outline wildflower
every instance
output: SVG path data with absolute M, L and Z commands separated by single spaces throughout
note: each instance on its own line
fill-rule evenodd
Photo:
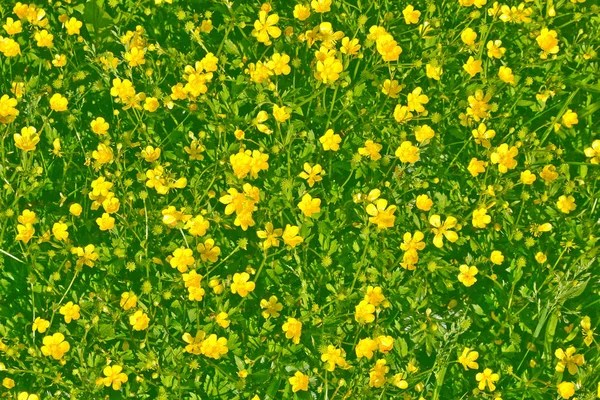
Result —
M 484 228 L 491 222 L 491 218 L 487 213 L 487 209 L 482 207 L 475 210 L 474 210 L 472 218 L 472 225 L 476 228 Z
M 370 379 L 369 380 L 369 386 L 377 388 L 382 387 L 386 382 L 386 378 L 385 376 L 388 371 L 389 373 L 389 367 L 385 365 L 387 363 L 385 359 L 380 359 L 376 361 L 375 366 L 371 370 L 369 374 Z
M 385 296 L 383 295 L 381 287 L 377 286 L 378 287 L 368 286 L 367 291 L 365 295 L 364 300 L 366 300 L 371 304 L 376 307 L 380 305 L 381 303 L 385 301 Z
M 413 114 L 410 112 L 408 107 L 398 104 L 395 108 L 393 114 L 395 120 L 399 123 L 401 123 L 409 120 L 413 118 Z
M 275 296 L 270 296 L 269 300 L 263 299 L 260 302 L 260 306 L 263 310 L 261 313 L 264 318 L 267 319 L 272 318 L 270 317 L 276 318 L 280 315 L 280 311 L 283 309 L 283 305 L 278 302 L 278 298 Z
M 473 56 L 470 56 L 466 63 L 463 65 L 463 69 L 471 76 L 469 77 L 473 77 L 477 74 L 483 71 L 482 65 L 482 61 L 480 60 L 475 60 Z
M 495 250 L 491 253 L 490 257 L 490 261 L 495 264 L 497 265 L 501 265 L 503 262 L 505 257 L 504 256 L 501 251 Z
M 499 69 L 498 76 L 502 81 L 509 84 L 514 85 L 516 84 L 514 75 L 511 68 L 503 66 L 502 65 Z
M 316 75 L 317 79 L 321 81 L 326 84 L 329 82 L 335 82 L 339 78 L 339 74 L 343 71 L 343 66 L 341 61 L 337 58 L 333 56 L 329 56 L 322 60 L 317 61 Z
M 150 321 L 150 319 L 147 314 L 142 311 L 143 310 L 139 310 L 129 317 L 129 322 L 131 326 L 132 326 L 134 330 L 139 331 L 147 329 Z
M 416 87 L 412 92 L 408 94 L 407 100 L 408 104 L 407 106 L 409 111 L 414 111 L 418 113 L 421 113 L 425 111 L 423 104 L 427 104 L 429 101 L 429 97 L 422 93 L 422 89 L 420 87 Z
M 356 55 L 361 47 L 359 44 L 359 40 L 355 38 L 353 39 L 348 38 L 350 37 L 344 37 L 342 40 L 342 44 L 340 49 L 341 53 L 349 55 Z
M 302 328 L 302 323 L 298 320 L 291 317 L 282 325 L 282 329 L 285 334 L 286 338 L 291 339 L 294 344 L 298 344 L 300 341 L 301 332 Z
M 254 291 L 255 287 L 255 283 L 249 280 L 250 277 L 248 273 L 244 272 L 242 273 L 235 273 L 233 277 L 233 282 L 231 285 L 231 292 L 234 294 L 238 294 L 242 297 L 246 297 L 250 292 Z
M 486 46 L 488 51 L 487 54 L 489 58 L 495 58 L 499 59 L 505 54 L 506 50 L 506 48 L 502 47 L 502 41 L 500 40 L 493 40 L 495 41 L 489 40 Z
M 221 251 L 219 247 L 215 245 L 214 239 L 210 238 L 204 241 L 204 243 L 199 243 L 196 250 L 200 253 L 201 259 L 204 262 L 209 261 L 213 263 L 217 261 Z
M 282 238 L 285 244 L 293 248 L 304 241 L 302 237 L 298 235 L 300 227 L 287 224 L 282 234 Z
M 16 109 L 17 101 L 15 98 L 12 98 L 7 95 L 2 95 L 0 98 L 0 123 L 8 123 L 13 122 L 15 118 L 19 115 L 19 111 Z
M 584 153 L 586 157 L 590 158 L 589 162 L 592 164 L 600 164 L 600 139 L 598 140 L 593 140 L 592 145 L 584 150 Z
M 467 287 L 471 286 L 478 280 L 474 277 L 478 274 L 478 269 L 474 266 L 468 266 L 464 264 L 459 267 L 460 272 L 458 278 L 459 282 L 463 283 Z
M 473 177 L 477 176 L 481 173 L 485 173 L 485 162 L 476 158 L 472 158 L 467 169 Z
M 66 352 L 68 352 L 70 348 L 70 344 L 66 341 L 64 335 L 61 333 L 56 333 L 51 336 L 45 336 L 43 339 L 43 345 L 41 348 L 42 354 L 45 356 L 51 356 L 55 359 L 58 360 L 62 358 Z
M 75 35 L 75 34 L 79 35 L 80 33 L 80 28 L 82 27 L 83 23 L 72 16 L 69 20 L 64 23 L 68 35 Z
M 198 215 L 193 218 L 187 221 L 184 227 L 192 236 L 204 236 L 206 233 L 211 223 L 201 215 Z
M 412 145 L 412 142 L 408 141 L 404 141 L 395 151 L 395 155 L 399 158 L 401 162 L 406 163 L 414 164 L 415 162 L 419 161 L 420 157 L 420 151 L 417 147 Z
M 458 361 L 464 368 L 465 370 L 474 369 L 478 369 L 478 364 L 476 361 L 480 355 L 477 351 L 473 351 L 469 348 L 465 347 L 461 355 L 459 356 Z
M 494 391 L 496 387 L 495 384 L 499 379 L 499 374 L 495 373 L 489 368 L 485 368 L 483 372 L 476 375 L 476 379 L 479 383 L 478 387 L 480 391 L 481 390 L 485 390 L 487 384 L 490 391 Z
M 99 378 L 98 381 L 102 384 L 107 387 L 112 386 L 113 390 L 120 390 L 122 384 L 128 382 L 128 375 L 121 371 L 123 370 L 122 366 L 118 365 L 112 366 L 106 366 L 103 370 L 104 378 Z
M 211 334 L 202 342 L 201 347 L 201 352 L 204 356 L 215 359 L 219 359 L 220 357 L 228 352 L 227 344 L 228 340 L 223 337 L 218 337 L 214 334 Z
M 32 238 L 35 231 L 31 223 L 28 223 L 24 225 L 20 225 L 22 224 L 17 225 L 17 231 L 18 233 L 15 239 L 24 243 L 28 243 L 28 241 Z
M 485 123 L 480 123 L 476 130 L 472 130 L 472 134 L 476 144 L 480 144 L 486 148 L 490 148 L 491 146 L 490 140 L 495 137 L 497 131 L 488 129 Z
M 332 2 L 332 0 L 312 0 L 311 2 L 311 6 L 315 12 L 320 13 L 322 13 L 329 12 Z
M 376 341 L 370 338 L 360 339 L 355 348 L 356 355 L 358 359 L 365 357 L 368 359 L 372 358 L 375 350 L 377 350 L 378 346 Z
M 50 325 L 50 321 L 40 318 L 41 317 L 36 317 L 32 325 L 32 330 L 33 332 L 37 331 L 41 333 L 43 333 L 47 330 Z
M 415 8 L 411 5 L 407 5 L 402 12 L 406 24 L 417 24 L 421 13 L 420 11 L 413 9 Z
M 59 112 L 67 110 L 68 100 L 64 97 L 61 95 L 57 93 L 55 93 L 50 99 L 50 108 L 55 111 Z
M 72 203 L 69 208 L 69 212 L 73 215 L 77 217 L 81 215 L 82 210 L 82 206 L 78 203 Z
M 98 259 L 99 255 L 95 251 L 95 246 L 91 244 L 85 246 L 85 248 L 79 247 L 75 247 L 71 249 L 71 254 L 77 255 L 78 259 L 76 264 L 80 266 L 82 265 L 86 265 L 90 267 L 94 267 L 94 262 Z
M 491 98 L 491 94 L 484 95 L 483 90 L 476 90 L 475 94 L 468 97 L 468 102 L 469 106 L 467 109 L 467 116 L 472 117 L 475 121 L 479 121 L 480 119 L 484 119 L 490 117 L 488 112 L 492 107 L 488 104 Z
M 184 282 L 185 288 L 194 287 L 200 288 L 201 282 L 203 278 L 203 276 L 199 274 L 194 270 L 192 270 L 188 273 L 183 273 L 182 276 Z
M 578 370 L 578 366 L 582 366 L 584 363 L 584 354 L 575 354 L 577 349 L 573 346 L 569 346 L 565 351 L 559 348 L 555 351 L 555 355 L 559 360 L 555 368 L 557 372 L 563 372 L 566 368 L 570 374 L 573 375 L 577 374 Z
M 520 173 L 520 182 L 527 185 L 531 185 L 536 179 L 536 175 L 529 170 L 526 170 Z
M 570 109 L 568 109 L 562 116 L 562 124 L 568 128 L 572 128 L 572 126 L 578 124 L 578 114 Z
M 293 13 L 294 18 L 299 19 L 297 20 L 303 21 L 309 18 L 311 13 L 310 12 L 310 7 L 307 6 L 302 4 L 296 4 L 294 8 Z
M 281 30 L 276 25 L 279 21 L 279 16 L 276 14 L 268 15 L 268 13 L 262 10 L 259 13 L 259 17 L 254 23 L 254 29 L 252 32 L 252 36 L 256 37 L 258 41 L 267 45 L 271 44 L 270 38 L 278 38 L 281 34 Z
M 396 217 L 393 215 L 397 208 L 396 206 L 387 206 L 388 204 L 387 200 L 382 199 L 378 199 L 375 204 L 371 203 L 372 204 L 367 205 L 366 210 L 371 217 L 369 217 L 369 222 L 376 224 L 379 229 L 383 229 L 390 228 L 394 226 L 394 222 Z
M 591 328 L 591 320 L 589 316 L 584 316 L 580 324 L 584 338 L 584 343 L 589 347 L 593 343 L 594 329 Z
M 184 350 L 188 353 L 197 355 L 202 354 L 202 344 L 204 340 L 205 335 L 204 331 L 198 331 L 195 337 L 188 333 L 184 333 L 182 338 L 187 344 Z
M 424 211 L 428 211 L 432 208 L 433 204 L 433 202 L 429 197 L 429 196 L 425 194 L 422 194 L 417 196 L 416 201 L 416 207 L 421 210 Z
M 461 33 L 461 39 L 465 44 L 470 46 L 473 45 L 477 37 L 477 33 L 471 28 L 465 28 Z
M 383 353 L 387 353 L 393 349 L 394 339 L 392 338 L 394 337 L 381 335 L 376 338 L 376 339 L 378 346 L 378 350 Z
M 432 215 L 429 219 L 429 223 L 433 226 L 432 231 L 434 235 L 433 243 L 436 247 L 441 248 L 443 247 L 443 239 L 444 237 L 448 240 L 453 243 L 458 240 L 458 235 L 455 231 L 449 230 L 457 226 L 457 219 L 451 216 L 447 217 L 443 224 L 441 223 L 441 219 L 439 215 Z
M 143 109 L 151 113 L 155 112 L 159 107 L 159 102 L 157 98 L 153 97 L 146 97 Z
M 303 167 L 304 171 L 299 174 L 299 178 L 300 177 L 307 180 L 309 187 L 313 187 L 316 182 L 321 182 L 322 178 L 321 174 L 324 172 L 320 164 L 316 164 L 312 166 L 308 163 L 304 163 Z
M 130 309 L 135 307 L 137 303 L 137 297 L 134 292 L 130 291 L 131 292 L 124 292 L 121 294 L 120 307 L 121 307 L 126 311 Z
M 426 76 L 437 81 L 439 81 L 442 73 L 442 67 L 440 66 L 436 66 L 428 63 L 427 65 L 426 63 Z
M 304 194 L 300 203 L 298 203 L 298 208 L 302 211 L 304 215 L 310 218 L 313 214 L 318 213 L 322 210 L 320 210 L 321 199 L 317 198 L 313 198 L 308 194 Z
M 204 294 L 205 296 L 205 291 L 202 287 L 191 286 L 187 288 L 188 290 L 188 298 L 189 300 L 198 301 L 202 301 Z
M 550 183 L 557 179 L 559 175 L 556 171 L 556 167 L 553 165 L 547 165 L 543 167 L 542 172 L 539 173 L 540 177 L 547 183 Z
M 64 319 L 66 323 L 70 323 L 72 320 L 76 320 L 80 318 L 80 306 L 70 301 L 68 303 L 61 307 L 59 311 L 64 317 Z
M 569 195 L 568 197 L 564 195 L 563 195 L 561 196 L 560 196 L 556 204 L 558 209 L 562 212 L 567 214 L 574 210 L 575 210 L 576 206 L 574 197 Z
M 181 247 L 174 250 L 173 255 L 169 262 L 172 267 L 177 269 L 182 273 L 187 271 L 189 266 L 193 265 L 195 261 L 192 254 L 192 250 L 188 248 Z
M 44 29 L 34 34 L 34 38 L 38 47 L 51 47 L 53 43 L 53 40 L 54 36 Z
M 105 120 L 103 117 L 98 117 L 92 121 L 90 125 L 93 132 L 98 135 L 106 135 L 109 128 L 109 125 Z
M 20 134 L 14 134 L 15 146 L 25 152 L 34 151 L 38 142 L 39 144 L 39 135 L 34 127 L 29 126 L 27 127 L 23 127 Z
M 540 57 L 544 60 L 550 54 L 554 54 L 558 53 L 559 49 L 557 36 L 557 32 L 553 30 L 548 30 L 547 28 L 543 28 L 540 32 L 536 39 L 539 46 L 543 51 Z
M 301 390 L 304 391 L 308 391 L 309 377 L 300 371 L 296 371 L 296 372 L 292 378 L 291 376 L 288 380 L 292 388 L 292 392 L 296 393 Z M 322 0 L 313 0 L 313 4 L 318 1 L 324 1 Z
M 398 61 L 399 57 L 402 52 L 402 48 L 398 44 L 391 34 L 385 33 L 377 38 L 376 43 L 376 47 L 378 52 L 382 57 L 384 62 Z
M 367 140 L 364 145 L 366 147 L 362 147 L 358 149 L 358 153 L 363 156 L 368 156 L 370 157 L 372 161 L 376 161 L 380 159 L 381 159 L 380 150 L 382 149 L 382 145 L 376 143 L 371 140 Z
M 14 35 L 22 32 L 22 25 L 20 20 L 15 20 L 9 16 L 6 21 L 6 23 L 3 27 L 7 34 L 10 35 Z
M 345 353 L 343 349 L 334 347 L 333 345 L 328 345 L 326 350 L 321 356 L 321 360 L 326 363 L 325 369 L 331 372 L 335 370 L 336 366 L 343 368 L 350 368 L 345 359 Z
M 366 300 L 362 300 L 355 308 L 355 320 L 360 324 L 373 322 L 375 319 L 374 313 L 376 308 Z
M 568 399 L 575 395 L 575 385 L 571 382 L 562 382 L 558 384 L 557 389 L 558 394 L 564 399 Z
M 40 400 L 38 395 L 36 394 L 30 394 L 27 392 L 20 392 L 18 395 L 17 400 Z
M 506 173 L 509 169 L 513 169 L 517 166 L 517 162 L 514 158 L 518 153 L 517 147 L 513 146 L 509 148 L 507 143 L 502 144 L 491 154 L 490 159 L 493 164 L 498 164 L 498 170 L 502 173 Z
M 265 226 L 265 230 L 257 231 L 257 236 L 261 239 L 265 239 L 261 245 L 265 251 L 271 247 L 279 247 L 279 239 L 276 239 L 281 236 L 283 230 L 280 228 L 274 229 L 272 222 L 267 222 Z
M 290 114 L 287 112 L 286 107 L 280 107 L 274 104 L 273 109 L 273 115 L 277 122 L 282 123 L 286 121 L 290 118 Z
M 96 222 L 101 230 L 104 231 L 112 229 L 114 227 L 115 219 L 108 214 L 109 213 L 103 213 L 102 217 L 96 219 Z

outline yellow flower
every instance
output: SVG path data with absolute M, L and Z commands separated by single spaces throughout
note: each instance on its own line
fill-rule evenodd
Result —
M 423 126 L 419 126 L 415 127 L 415 134 L 416 140 L 420 143 L 424 144 L 428 143 L 430 139 L 432 139 L 435 135 L 435 131 L 428 125 L 421 125 Z
M 205 262 L 208 261 L 213 262 L 213 263 L 217 261 L 221 251 L 219 247 L 215 245 L 214 239 L 210 238 L 199 244 L 198 243 L 197 250 L 201 255 L 201 260 Z
M 495 264 L 497 265 L 501 265 L 503 262 L 505 258 L 501 251 L 495 250 L 491 253 L 490 257 L 490 261 Z
M 591 320 L 589 316 L 584 316 L 580 324 L 584 338 L 584 342 L 588 347 L 593 343 L 594 329 L 591 328 Z
M 464 264 L 459 267 L 460 272 L 458 278 L 459 282 L 463 283 L 467 287 L 471 286 L 478 280 L 474 277 L 478 274 L 478 269 L 474 266 L 468 266 Z
M 355 321 L 361 324 L 366 323 L 372 323 L 375 319 L 374 313 L 375 311 L 375 306 L 369 303 L 368 300 L 362 300 L 355 308 Z
M 385 359 L 380 359 L 376 361 L 375 366 L 371 370 L 369 374 L 369 386 L 377 388 L 382 387 L 387 381 L 385 374 L 389 371 L 389 367 L 385 365 L 387 363 Z
M 600 164 L 600 140 L 594 140 L 589 148 L 586 148 L 584 151 L 586 157 L 590 158 L 589 162 L 592 164 Z
M 103 369 L 103 373 L 105 377 L 98 380 L 102 384 L 107 387 L 112 386 L 113 390 L 118 390 L 121 388 L 122 384 L 128 382 L 128 375 L 122 372 L 123 366 L 115 365 L 113 366 L 107 366 Z
M 233 277 L 233 282 L 231 285 L 231 292 L 234 294 L 238 294 L 242 297 L 246 297 L 250 292 L 254 291 L 256 286 L 254 282 L 249 281 L 250 277 L 248 273 L 244 272 L 242 273 L 235 273 Z
M 372 217 L 369 217 L 369 222 L 376 224 L 379 229 L 385 229 L 393 227 L 395 219 L 394 213 L 398 207 L 392 205 L 388 207 L 388 201 L 383 199 L 378 199 L 374 204 L 372 203 L 366 206 L 366 212 Z
M 417 86 L 412 92 L 408 94 L 407 99 L 407 106 L 409 111 L 414 111 L 418 113 L 421 113 L 425 111 L 423 104 L 427 104 L 429 101 L 429 97 L 422 93 L 422 88 Z
M 71 249 L 71 253 L 78 256 L 77 265 L 86 265 L 90 267 L 94 267 L 94 261 L 96 261 L 99 257 L 97 253 L 95 253 L 95 246 L 91 244 L 84 247 L 86 248 L 79 247 L 75 247 Z
M 329 56 L 322 60 L 317 60 L 316 78 L 324 83 L 335 82 L 339 78 L 339 74 L 343 71 L 343 66 L 340 60 L 333 56 Z
M 340 49 L 341 53 L 349 55 L 356 55 L 361 47 L 359 44 L 359 40 L 355 38 L 353 39 L 348 38 L 350 37 L 344 37 L 342 40 L 342 44 Z
M 43 339 L 43 345 L 41 348 L 42 354 L 45 356 L 51 356 L 57 360 L 61 359 L 65 353 L 69 351 L 70 347 L 69 343 L 65 339 L 64 335 L 61 333 L 56 333 L 51 336 L 45 336 Z
M 132 47 L 129 51 L 124 54 L 124 58 L 128 61 L 130 67 L 134 67 L 145 64 L 146 60 L 145 59 L 145 54 L 144 50 L 137 47 Z
M 573 346 L 569 346 L 565 351 L 559 348 L 555 351 L 555 355 L 559 360 L 555 368 L 557 372 L 563 372 L 566 368 L 570 374 L 573 375 L 577 374 L 578 370 L 578 366 L 582 366 L 584 363 L 584 354 L 575 354 L 577 349 Z
M 55 222 L 52 228 L 52 232 L 56 240 L 63 241 L 67 239 L 69 235 L 68 228 L 66 224 L 61 222 L 57 222 L 56 224 Z
M 394 118 L 398 123 L 402 123 L 410 120 L 413 118 L 413 114 L 410 112 L 408 107 L 398 104 L 395 108 L 393 114 Z
M 326 351 L 321 354 L 321 360 L 326 363 L 325 369 L 331 372 L 335 370 L 336 366 L 346 369 L 350 367 L 347 363 L 345 359 L 345 353 L 343 349 L 334 347 L 333 345 L 328 345 Z
M 155 97 L 146 97 L 143 109 L 151 113 L 155 112 L 159 107 L 159 102 L 157 98 Z
M 215 359 L 219 359 L 220 357 L 228 352 L 227 344 L 228 340 L 223 337 L 218 337 L 214 334 L 211 334 L 202 342 L 201 347 L 201 352 L 204 356 Z
M 367 288 L 367 291 L 365 295 L 364 300 L 368 301 L 370 305 L 371 304 L 376 307 L 380 305 L 381 303 L 385 302 L 385 297 L 382 292 L 382 288 L 378 286 L 374 287 L 369 285 Z
M 215 322 L 221 327 L 225 329 L 229 327 L 230 323 L 230 321 L 228 319 L 228 314 L 225 312 L 220 312 L 215 318 Z
M 441 248 L 443 247 L 443 239 L 444 237 L 448 240 L 453 243 L 458 240 L 458 235 L 455 231 L 449 230 L 457 226 L 457 219 L 449 215 L 442 225 L 440 216 L 436 214 L 437 215 L 432 215 L 429 219 L 429 223 L 433 226 L 432 231 L 434 235 L 433 243 L 436 247 Z
M 476 375 L 476 379 L 479 383 L 478 387 L 480 391 L 481 390 L 485 390 L 487 384 L 490 391 L 494 391 L 496 388 L 495 383 L 500 379 L 499 374 L 495 373 L 490 369 L 486 368 L 483 372 Z
M 271 44 L 270 38 L 277 38 L 281 36 L 281 31 L 276 25 L 279 21 L 279 16 L 276 14 L 268 15 L 267 11 L 261 10 L 259 13 L 259 18 L 254 23 L 254 29 L 252 32 L 252 36 L 256 37 L 258 41 L 267 45 Z
M 33 224 L 28 223 L 24 225 L 19 224 L 18 226 L 17 224 L 17 231 L 18 233 L 15 239 L 23 242 L 26 243 L 30 240 L 35 232 L 35 230 L 32 225 Z
M 39 47 L 51 47 L 52 45 L 54 36 L 44 29 L 44 30 L 35 33 L 34 35 L 34 39 L 36 40 L 38 48 Z
M 211 223 L 201 215 L 198 215 L 193 218 L 187 221 L 184 227 L 192 236 L 204 236 L 206 233 Z
M 499 59 L 505 54 L 506 50 L 506 48 L 501 47 L 502 45 L 502 41 L 500 40 L 493 40 L 495 41 L 489 40 L 486 46 L 488 50 L 487 54 L 489 58 L 495 58 Z
M 174 250 L 173 255 L 169 262 L 172 268 L 176 268 L 182 273 L 187 271 L 189 266 L 193 265 L 195 261 L 192 250 L 188 248 L 181 247 Z
M 425 194 L 422 194 L 417 196 L 416 201 L 416 207 L 421 210 L 424 211 L 428 211 L 432 208 L 433 204 L 433 202 L 429 197 L 429 196 Z
M 463 65 L 463 69 L 471 76 L 469 77 L 473 77 L 477 74 L 483 71 L 482 65 L 482 61 L 480 60 L 475 60 L 473 56 L 470 56 L 466 63 Z
M 543 253 L 541 252 L 537 252 L 535 256 L 536 261 L 541 264 L 546 262 L 547 260 L 547 256 Z
M 478 358 L 479 354 L 477 351 L 473 351 L 469 348 L 465 347 L 461 355 L 459 356 L 458 361 L 464 368 L 465 370 L 474 369 L 478 369 L 478 364 L 476 361 Z
M 420 151 L 418 147 L 412 145 L 412 142 L 408 141 L 404 141 L 395 151 L 395 155 L 399 158 L 401 162 L 413 164 L 420 160 Z
M 298 235 L 300 227 L 287 224 L 282 234 L 282 238 L 285 244 L 293 248 L 304 241 L 302 237 Z
M 8 17 L 5 25 L 3 25 L 4 30 L 10 35 L 14 35 L 22 32 L 22 25 L 20 20 L 16 20 L 16 22 L 13 18 L 9 17 Z
M 514 75 L 511 68 L 503 66 L 502 65 L 499 69 L 498 77 L 504 82 L 509 84 L 514 85 L 516 84 Z
M 495 137 L 497 131 L 493 130 L 488 130 L 485 123 L 480 123 L 476 130 L 472 130 L 472 134 L 476 144 L 480 144 L 486 148 L 490 148 L 491 146 L 490 140 Z
M 570 195 L 568 197 L 564 195 L 561 195 L 558 200 L 556 204 L 558 209 L 562 212 L 566 214 L 567 214 L 576 209 L 576 206 L 574 197 Z
M 282 325 L 282 329 L 287 339 L 292 339 L 294 344 L 298 344 L 300 341 L 301 332 L 302 328 L 302 323 L 295 318 L 289 317 L 286 322 Z
M 384 62 L 398 61 L 399 57 L 402 52 L 402 48 L 398 44 L 391 34 L 385 33 L 378 37 L 376 41 L 376 47 L 378 52 L 382 57 Z
M 315 12 L 320 13 L 322 13 L 329 12 L 332 2 L 332 0 L 312 0 L 311 2 L 311 6 Z
M 308 376 L 297 370 L 294 376 L 287 379 L 292 387 L 292 392 L 296 393 L 301 390 L 306 391 L 308 390 L 309 378 Z M 317 0 L 316 0 L 312 0 L 314 4 Z M 319 2 L 324 0 L 318 0 Z
M 104 231 L 112 229 L 114 227 L 115 219 L 107 213 L 103 213 L 102 217 L 96 219 L 96 222 L 101 230 Z
M 290 114 L 287 110 L 285 106 L 281 107 L 274 105 L 273 108 L 273 115 L 276 121 L 280 123 L 282 123 L 286 121 L 290 118 Z
M 556 171 L 556 167 L 553 165 L 547 165 L 543 167 L 542 172 L 539 173 L 540 177 L 547 183 L 550 183 L 557 179 L 559 175 Z
M 471 28 L 465 28 L 461 33 L 461 39 L 465 44 L 470 46 L 473 45 L 477 37 L 477 33 Z
M 529 170 L 526 170 L 520 173 L 520 180 L 523 184 L 530 185 L 536 180 L 536 175 Z
M 146 148 L 142 150 L 141 154 L 145 161 L 150 162 L 156 161 L 160 156 L 161 154 L 161 149 L 159 148 L 155 148 L 152 146 L 147 146 Z
M 571 382 L 562 382 L 558 384 L 557 389 L 558 394 L 564 399 L 568 399 L 575 395 L 575 385 Z
M 298 205 L 298 208 L 302 211 L 304 215 L 310 218 L 313 214 L 318 213 L 322 210 L 320 210 L 321 199 L 317 198 L 313 198 L 308 193 L 303 196 L 301 201 Z
M 394 342 L 394 338 L 390 336 L 385 336 L 381 335 L 376 338 L 376 339 L 378 346 L 378 350 L 384 354 L 392 350 Z
M 36 128 L 29 126 L 27 127 L 23 127 L 20 134 L 14 134 L 15 146 L 25 152 L 36 150 L 36 146 L 40 139 L 38 134 Z
M 578 124 L 578 114 L 570 109 L 568 109 L 562 116 L 562 124 L 568 128 L 572 128 L 572 126 Z
M 182 338 L 187 344 L 185 348 L 185 352 L 193 354 L 198 355 L 202 353 L 202 347 L 201 347 L 205 337 L 205 333 L 206 332 L 199 330 L 194 338 L 190 333 L 185 332 Z
M 141 310 L 139 310 L 129 317 L 129 322 L 133 329 L 137 331 L 139 331 L 147 329 L 150 321 L 148 315 Z
M 274 229 L 272 222 L 267 222 L 265 226 L 265 230 L 257 231 L 257 236 L 261 239 L 265 239 L 261 244 L 264 250 L 266 250 L 272 247 L 279 247 L 279 239 L 276 239 L 281 236 L 283 231 L 281 228 Z
M 296 4 L 293 11 L 294 18 L 299 19 L 297 20 L 303 21 L 309 18 L 311 13 L 309 7 L 305 5 L 301 4 Z
M 60 112 L 65 111 L 67 110 L 68 100 L 64 97 L 61 95 L 57 93 L 55 93 L 50 99 L 49 104 L 50 102 L 50 108 L 55 111 Z
M 38 332 L 43 333 L 47 330 L 50 325 L 50 321 L 41 318 L 37 316 L 32 325 L 32 330 L 33 332 L 38 331 Z
M 66 323 L 70 323 L 73 320 L 78 320 L 80 317 L 80 306 L 70 301 L 67 303 L 59 309 L 60 314 L 62 314 Z
M 187 287 L 188 291 L 188 296 L 189 300 L 200 301 L 202 301 L 203 297 L 205 294 L 205 290 L 202 288 L 194 286 Z
M 517 147 L 513 146 L 509 148 L 507 143 L 502 144 L 491 154 L 490 159 L 493 164 L 498 164 L 498 170 L 502 173 L 506 173 L 509 169 L 513 169 L 517 166 L 517 161 L 513 158 L 518 155 L 518 151 Z
M 355 351 L 357 359 L 364 357 L 368 359 L 372 358 L 375 350 L 377 350 L 378 346 L 377 341 L 370 338 L 360 339 L 355 348 Z
M 437 81 L 439 81 L 442 74 L 442 67 L 440 66 L 435 66 L 431 64 L 427 63 L 429 64 L 426 64 L 426 76 Z
M 475 210 L 474 210 L 472 218 L 472 225 L 476 228 L 485 228 L 491 221 L 491 216 L 487 215 L 487 209 L 483 207 Z
M 80 28 L 82 27 L 83 23 L 72 16 L 69 20 L 64 23 L 68 35 L 80 34 Z
M 0 123 L 8 123 L 13 122 L 15 118 L 19 115 L 19 111 L 16 109 L 17 101 L 15 98 L 12 98 L 7 95 L 2 95 L 0 98 Z
M 137 303 L 137 297 L 134 292 L 130 291 L 131 292 L 124 292 L 121 294 L 120 307 L 127 311 L 128 310 L 135 307 Z
M 280 315 L 280 311 L 283 309 L 283 305 L 278 302 L 278 298 L 275 296 L 270 296 L 269 300 L 263 299 L 260 302 L 260 306 L 263 310 L 261 313 L 263 317 L 267 319 L 271 317 L 276 318 Z
M 30 394 L 27 392 L 20 392 L 18 395 L 17 400 L 40 400 L 38 395 L 36 394 Z
M 543 51 L 541 58 L 547 58 L 548 54 L 554 54 L 558 53 L 559 49 L 557 36 L 557 32 L 553 30 L 548 30 L 547 28 L 543 28 L 540 32 L 540 34 L 535 38 L 539 46 Z
M 476 158 L 472 158 L 467 169 L 473 177 L 477 176 L 481 173 L 485 173 L 485 162 Z
M 415 8 L 411 5 L 407 5 L 402 12 L 406 24 L 417 24 L 419 20 L 421 13 L 420 11 L 413 9 Z
M 371 140 L 367 140 L 364 145 L 366 147 L 362 147 L 358 149 L 358 153 L 363 156 L 367 156 L 371 158 L 372 161 L 376 161 L 380 159 L 381 159 L 380 150 L 382 149 L 382 145 Z
M 382 87 L 382 92 L 388 96 L 392 98 L 397 98 L 400 96 L 398 96 L 403 87 L 403 85 L 399 85 L 398 81 L 394 80 L 386 79 L 383 84 Z
M 98 135 L 105 135 L 107 132 L 109 128 L 109 124 L 107 123 L 103 117 L 99 117 L 92 121 L 90 125 L 93 132 Z

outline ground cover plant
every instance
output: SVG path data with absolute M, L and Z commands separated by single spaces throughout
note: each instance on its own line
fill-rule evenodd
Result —
M 275 0 L 268 2 L 234 0 L 71 0 L 24 3 L 5 0 L 0 1 L 0 360 L 0 398 L 26 400 L 67 399 L 504 399 L 591 399 L 600 398 L 600 276 L 598 263 L 600 170 L 600 4 L 591 0 L 533 0 L 492 2 L 484 0 Z

